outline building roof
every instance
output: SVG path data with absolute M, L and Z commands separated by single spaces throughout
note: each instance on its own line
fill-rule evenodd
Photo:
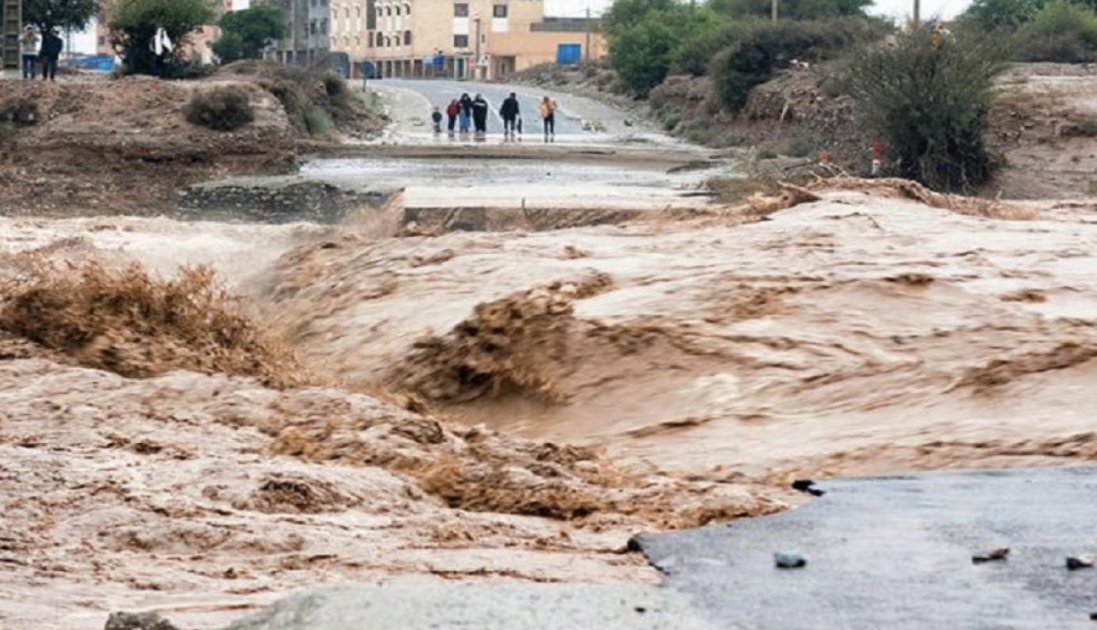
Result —
M 598 20 L 589 18 L 561 17 L 546 17 L 540 22 L 532 23 L 530 26 L 531 31 L 538 32 L 585 32 L 589 29 L 591 32 L 597 30 Z

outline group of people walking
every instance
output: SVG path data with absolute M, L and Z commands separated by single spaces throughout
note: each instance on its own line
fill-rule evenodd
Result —
M 38 75 L 38 68 L 40 63 L 42 79 L 55 81 L 59 58 L 63 48 L 63 40 L 55 30 L 48 31 L 41 35 L 32 25 L 26 25 L 19 39 L 22 62 L 22 74 L 24 79 L 36 79 Z
M 479 138 L 487 134 L 487 120 L 490 108 L 488 101 L 479 93 L 472 97 L 465 93 L 459 98 L 451 100 L 445 109 L 448 133 L 452 136 L 455 132 L 466 135 L 472 130 Z M 500 105 L 499 114 L 503 122 L 505 139 L 516 139 L 522 132 L 522 121 L 520 105 L 516 94 L 512 92 Z M 538 104 L 545 141 L 555 140 L 555 114 L 558 107 L 556 102 L 546 95 Z M 443 111 L 438 107 L 434 107 L 432 118 L 435 133 L 442 133 Z

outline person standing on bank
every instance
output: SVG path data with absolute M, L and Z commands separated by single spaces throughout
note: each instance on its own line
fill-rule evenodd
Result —
M 539 105 L 540 114 L 542 118 L 544 135 L 545 141 L 554 140 L 555 134 L 555 114 L 558 106 L 556 102 L 546 95 Z
M 454 132 L 457 118 L 459 111 L 459 105 L 457 99 L 452 99 L 446 109 L 446 113 L 448 120 L 448 133 L 452 135 Z
M 39 47 L 39 36 L 32 25 L 26 25 L 22 34 L 19 39 L 22 62 L 22 75 L 23 79 L 36 79 Z
M 516 122 L 520 113 L 520 107 L 516 94 L 512 92 L 503 102 L 500 108 L 500 116 L 502 117 L 504 125 L 504 137 L 516 138 Z
M 469 131 L 472 112 L 472 100 L 467 93 L 463 93 L 458 102 L 459 110 L 459 132 L 466 135 Z
M 42 38 L 40 54 L 40 58 L 42 66 L 42 77 L 43 81 L 47 80 L 55 81 L 55 78 L 60 54 L 63 48 L 63 41 L 54 29 L 45 33 Z
M 489 105 L 482 95 L 478 93 L 472 101 L 473 113 L 473 119 L 476 133 L 481 136 L 486 134 L 487 117 L 489 112 Z
M 160 78 L 164 78 L 166 73 L 166 62 L 173 50 L 173 44 L 163 27 L 158 27 L 150 43 L 150 50 L 154 56 L 155 70 L 155 75 Z

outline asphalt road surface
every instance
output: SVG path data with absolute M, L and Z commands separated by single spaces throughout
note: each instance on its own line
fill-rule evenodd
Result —
M 662 588 L 633 585 L 459 584 L 432 582 L 333 587 L 291 597 L 252 618 L 233 625 L 230 630 L 355 630 L 362 628 L 413 630 L 470 628 L 612 630 L 639 628 L 778 630 L 1067 630 L 1097 627 L 1088 615 L 1097 610 L 1097 568 L 1068 571 L 1065 557 L 1097 551 L 1097 466 L 1054 469 L 921 474 L 907 477 L 834 481 L 818 484 L 827 494 L 803 507 L 777 515 L 686 531 L 638 536 L 633 542 L 667 577 Z M 796 551 L 808 559 L 800 569 L 776 569 L 773 554 L 782 551 Z M 972 555 L 1002 546 L 1012 549 L 1006 560 L 975 564 Z
M 489 103 L 488 134 L 503 134 L 503 122 L 498 110 L 504 99 L 512 92 L 517 92 L 524 134 L 530 136 L 543 134 L 538 106 L 539 99 L 545 94 L 530 89 L 505 85 L 438 80 L 413 80 L 385 79 L 374 84 L 382 88 L 389 86 L 416 92 L 429 101 L 429 105 L 438 106 L 444 114 L 447 103 L 467 92 L 471 98 L 480 92 Z M 584 135 L 581 113 L 569 111 L 566 105 L 562 104 L 556 116 L 556 135 L 561 136 Z M 559 104 L 561 100 L 558 95 L 551 95 Z M 430 116 L 425 112 L 424 117 Z
M 922 474 L 901 478 L 835 481 L 819 484 L 828 494 L 802 508 L 767 517 L 689 531 L 640 536 L 636 541 L 651 562 L 669 575 L 664 586 L 691 599 L 701 617 L 752 630 L 1003 630 L 1096 628 L 1088 615 L 1097 609 L 1097 569 L 1066 570 L 1067 555 L 1097 552 L 1097 467 L 1055 469 Z M 803 569 L 776 569 L 773 554 L 779 551 L 800 552 L 808 561 Z M 1012 550 L 1005 561 L 973 564 L 973 554 L 1005 546 Z

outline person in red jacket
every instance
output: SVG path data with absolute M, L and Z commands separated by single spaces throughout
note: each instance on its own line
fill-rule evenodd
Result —
M 454 133 L 456 122 L 459 112 L 459 105 L 457 99 L 452 99 L 446 109 L 446 113 L 448 120 L 448 133 L 453 134 Z

